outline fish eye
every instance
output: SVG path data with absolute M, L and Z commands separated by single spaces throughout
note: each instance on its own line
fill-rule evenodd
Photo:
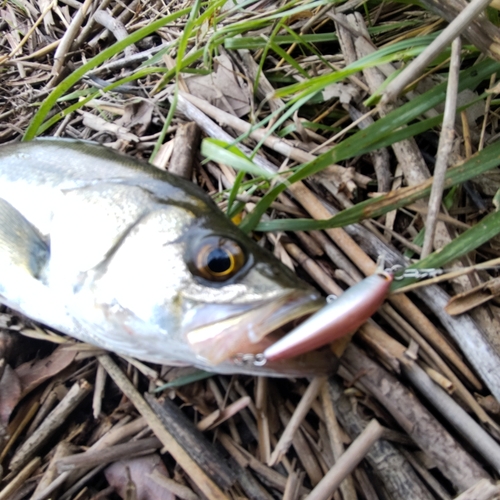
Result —
M 245 263 L 245 255 L 240 245 L 233 240 L 221 237 L 204 238 L 195 252 L 194 263 L 196 274 L 206 279 L 219 282 L 228 280 L 233 276 L 242 268 Z

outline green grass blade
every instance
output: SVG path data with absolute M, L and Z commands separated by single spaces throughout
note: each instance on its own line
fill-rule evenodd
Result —
M 330 165 L 355 156 L 363 152 L 368 152 L 378 147 L 383 139 L 391 139 L 391 135 L 399 128 L 404 126 L 424 113 L 439 104 L 445 99 L 446 89 L 446 81 L 393 111 L 370 126 L 357 132 L 326 153 L 319 156 L 314 160 L 301 167 L 287 180 L 291 183 L 299 181 L 322 170 Z M 466 88 L 473 88 L 493 73 L 500 70 L 500 63 L 488 60 L 461 72 L 459 88 L 460 91 Z M 260 219 L 269 206 L 286 187 L 281 184 L 276 186 L 262 198 L 253 211 L 243 220 L 241 225 L 242 229 L 248 232 L 256 227 Z
M 292 231 L 326 229 L 336 227 L 340 227 L 359 222 L 365 219 L 379 217 L 393 210 L 403 207 L 429 195 L 432 184 L 432 178 L 417 186 L 403 188 L 380 197 L 362 202 L 348 209 L 344 210 L 330 219 L 316 221 L 309 219 L 286 219 L 262 222 L 255 228 L 260 231 Z M 450 168 L 446 175 L 445 188 L 449 188 L 482 174 L 500 165 L 500 141 L 490 145 L 463 164 Z
M 36 134 L 37 136 L 41 134 L 66 116 L 75 111 L 84 107 L 84 106 L 102 93 L 111 91 L 115 88 L 126 83 L 142 78 L 149 74 L 163 72 L 167 71 L 166 68 L 160 68 L 154 67 L 152 68 L 147 68 L 140 70 L 129 76 L 117 81 L 102 89 L 94 89 L 92 93 L 67 108 L 56 114 L 46 121 L 41 124 Z
M 178 96 L 179 88 L 178 81 L 176 81 L 175 86 L 173 98 L 166 118 L 159 136 L 156 142 L 151 155 L 149 159 L 149 163 L 153 164 L 154 160 L 165 140 L 166 135 L 174 116 L 176 109 L 178 100 Z
M 294 43 L 303 44 L 327 42 L 329 43 L 338 41 L 338 37 L 336 33 L 330 32 L 328 33 L 320 33 L 293 35 L 282 35 L 275 37 L 274 42 L 279 45 L 288 45 Z M 262 37 L 254 36 L 243 36 L 239 37 L 226 37 L 224 41 L 224 45 L 226 49 L 231 50 L 245 49 L 254 50 L 264 48 L 267 42 Z M 416 25 L 416 21 L 406 21 L 398 23 L 392 23 L 389 25 L 370 28 L 367 31 L 372 35 L 377 35 L 392 31 L 394 29 L 407 27 Z
M 271 49 L 283 59 L 292 67 L 304 77 L 306 78 L 310 78 L 306 70 L 292 57 L 284 50 L 278 45 L 271 41 L 270 45 Z
M 116 81 L 100 90 L 95 91 L 87 97 L 58 113 L 42 124 L 35 135 L 39 135 L 63 118 L 72 112 L 83 107 L 95 97 L 104 92 L 109 92 L 119 86 L 139 79 L 154 73 L 165 73 L 164 81 L 168 82 L 175 77 L 176 68 L 169 69 L 164 67 L 147 67 L 138 70 L 131 75 L 128 76 Z M 192 64 L 202 56 L 203 49 L 200 49 L 187 56 L 183 61 L 183 69 Z
M 263 72 L 264 65 L 267 60 L 267 56 L 270 49 L 270 40 L 272 40 L 279 31 L 280 24 L 278 22 L 272 31 L 268 40 L 266 40 L 266 44 L 263 51 L 261 55 L 258 70 L 255 79 L 252 91 L 254 95 L 256 94 L 260 79 Z
M 415 123 L 399 129 L 384 137 L 379 141 L 371 144 L 365 149 L 360 149 L 356 155 L 360 155 L 385 147 L 409 138 L 414 137 L 428 130 L 441 124 L 443 115 L 441 114 L 434 117 L 422 120 Z M 485 100 L 488 94 L 484 93 L 475 99 L 470 101 L 465 105 L 457 108 L 457 114 L 478 102 Z
M 195 0 L 190 10 L 190 14 L 181 36 L 180 39 L 176 61 L 176 74 L 179 75 L 181 71 L 182 67 L 182 61 L 186 52 L 188 43 L 191 36 L 193 32 L 197 26 L 197 21 L 196 17 L 198 14 L 200 8 L 201 0 Z
M 229 217 L 232 212 L 233 205 L 239 192 L 240 188 L 245 176 L 245 172 L 240 170 L 237 174 L 234 182 L 229 194 L 227 208 L 226 213 Z
M 214 139 L 204 139 L 202 142 L 201 153 L 208 158 L 214 161 L 228 165 L 239 171 L 242 171 L 253 175 L 257 177 L 262 177 L 266 179 L 271 179 L 275 177 L 275 174 L 268 172 L 252 162 L 238 148 L 220 140 Z
M 176 388 L 180 387 L 199 381 L 209 378 L 215 375 L 214 373 L 201 370 L 197 370 L 193 373 L 188 375 L 181 376 L 161 386 L 154 389 L 152 393 L 158 393 L 171 388 Z
M 30 123 L 23 138 L 23 141 L 32 140 L 37 134 L 39 128 L 47 115 L 56 103 L 58 98 L 64 94 L 88 72 L 123 50 L 132 44 L 137 42 L 167 24 L 189 13 L 191 8 L 187 8 L 158 20 L 142 28 L 131 34 L 124 39 L 117 42 L 101 52 L 72 73 L 56 86 L 42 104 Z
M 337 41 L 339 37 L 334 33 L 323 33 L 319 34 L 306 34 L 298 36 L 288 35 L 284 35 L 276 36 L 274 39 L 275 44 L 280 45 L 299 43 L 305 44 Z M 224 47 L 229 50 L 233 50 L 246 49 L 251 50 L 262 49 L 267 45 L 267 41 L 261 37 L 233 37 L 224 40 Z M 297 37 L 301 41 L 297 42 Z
M 364 69 L 396 60 L 405 59 L 417 55 L 428 46 L 430 42 L 434 40 L 435 34 L 428 36 L 401 42 L 389 46 L 378 50 L 352 63 L 342 70 L 332 74 L 327 74 L 312 78 L 307 81 L 297 83 L 280 89 L 275 93 L 276 97 L 286 97 L 301 92 L 315 93 L 321 90 L 327 86 L 338 81 L 337 73 L 340 74 L 342 79 Z
M 401 58 L 401 53 L 399 52 L 386 55 L 380 58 L 377 55 L 381 50 L 354 63 L 342 70 L 336 71 L 329 74 L 314 78 L 311 78 L 302 83 L 287 88 L 302 88 L 304 91 L 291 99 L 287 104 L 288 109 L 268 130 L 263 138 L 254 149 L 254 154 L 258 151 L 267 138 L 277 130 L 285 120 L 289 118 L 295 111 L 299 109 L 311 99 L 316 94 L 323 91 L 327 86 L 342 80 L 368 66 L 375 66 Z M 265 125 L 271 118 L 272 114 L 257 124 L 247 133 L 239 137 L 235 142 L 236 143 L 247 137 L 252 131 Z M 423 50 L 424 46 L 420 46 L 412 51 L 410 55 L 415 55 Z M 276 96 L 281 96 L 282 90 L 275 93 Z M 288 91 L 283 95 L 288 95 Z M 443 85 L 442 89 L 446 88 Z

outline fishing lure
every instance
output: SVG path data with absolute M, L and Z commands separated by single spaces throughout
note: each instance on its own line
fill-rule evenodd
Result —
M 407 278 L 413 278 L 420 279 L 428 277 L 435 277 L 444 271 L 437 269 L 406 269 L 399 265 L 396 265 L 384 271 L 379 270 L 348 289 L 338 298 L 332 295 L 327 298 L 327 305 L 310 317 L 296 328 L 256 356 L 253 362 L 262 365 L 269 361 L 288 359 L 313 350 L 328 344 L 350 333 L 354 332 L 372 316 L 382 305 L 388 294 L 392 281 Z
M 246 353 L 238 354 L 235 359 L 235 363 L 242 365 L 264 366 L 267 362 L 282 361 L 307 353 L 324 346 L 350 333 L 354 332 L 378 310 L 385 300 L 394 277 L 392 270 L 383 271 L 381 269 L 348 289 L 338 298 L 332 295 L 327 298 L 327 304 L 297 327 L 258 354 Z
M 346 290 L 340 297 L 329 301 L 326 306 L 309 318 L 287 335 L 264 350 L 262 356 L 267 361 L 286 359 L 323 346 L 343 336 L 354 332 L 374 314 L 383 303 L 389 291 L 390 286 L 393 280 L 393 276 L 390 272 L 379 271 Z

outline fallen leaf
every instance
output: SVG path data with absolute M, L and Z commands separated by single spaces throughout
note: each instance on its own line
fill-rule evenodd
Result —
M 359 88 L 349 83 L 336 83 L 326 86 L 322 92 L 323 99 L 327 101 L 333 98 L 339 98 L 339 101 L 343 104 L 347 104 L 351 102 L 354 98 L 358 97 L 360 92 Z
M 160 474 L 168 478 L 168 472 L 158 453 L 145 456 L 116 462 L 105 469 L 105 475 L 109 484 L 114 487 L 117 493 L 120 497 L 124 498 L 131 487 L 135 488 L 136 500 L 175 500 L 174 494 L 163 486 L 151 480 L 148 476 L 155 471 L 155 474 Z
M 185 78 L 185 82 L 188 88 L 190 93 L 197 97 L 204 99 L 220 109 L 233 114 L 239 117 L 246 115 L 250 111 L 248 90 L 237 76 L 236 72 L 233 68 L 230 58 L 225 55 L 221 55 L 213 59 L 217 69 L 214 73 L 207 75 Z
M 70 365 L 73 361 L 78 351 L 66 349 L 60 345 L 52 354 L 45 358 L 25 363 L 17 367 L 15 371 L 21 382 L 22 390 L 22 397 L 23 397 L 41 384 L 46 380 L 56 375 Z
M 22 348 L 19 341 L 20 337 L 17 333 L 6 331 L 0 331 L 0 359 L 5 359 L 7 363 L 12 362 L 13 364 L 16 360 L 16 357 L 20 354 L 19 352 Z M 5 319 L 1 316 L 9 316 L 7 315 L 0 315 L 0 323 Z
M 11 414 L 22 396 L 22 387 L 21 382 L 17 374 L 9 365 L 6 365 L 0 380 L 0 425 L 5 426 L 7 425 Z
M 152 120 L 154 105 L 148 101 L 142 100 L 137 101 L 132 101 L 125 104 L 125 111 L 123 116 L 115 122 L 116 124 L 131 131 L 139 137 L 144 135 Z

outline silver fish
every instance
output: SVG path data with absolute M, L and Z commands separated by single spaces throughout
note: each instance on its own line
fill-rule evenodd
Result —
M 300 280 L 289 270 L 232 224 L 201 189 L 187 181 L 90 142 L 59 139 L 41 139 L 27 143 L 0 146 L 0 302 L 49 327 L 108 350 L 161 364 L 190 365 L 221 373 L 246 373 L 262 375 L 293 376 L 329 371 L 334 368 L 335 359 L 328 349 L 289 359 L 270 362 L 263 366 L 242 363 L 240 354 L 261 353 L 278 339 L 276 332 L 282 325 L 319 309 L 325 303 L 318 292 Z

